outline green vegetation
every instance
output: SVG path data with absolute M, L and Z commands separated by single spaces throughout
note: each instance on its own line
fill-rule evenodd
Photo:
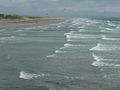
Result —
M 12 15 L 0 14 L 0 19 L 22 19 L 23 17 L 19 15 Z
M 22 16 L 14 14 L 13 15 L 7 14 L 0 14 L 0 19 L 33 19 L 40 18 L 44 18 L 44 16 Z

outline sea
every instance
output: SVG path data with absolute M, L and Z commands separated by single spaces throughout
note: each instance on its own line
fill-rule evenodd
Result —
M 34 25 L 23 27 L 0 28 L 0 90 L 120 90 L 120 21 L 118 20 L 101 19 L 85 18 L 70 18 L 58 23 L 54 23 L 42 25 Z

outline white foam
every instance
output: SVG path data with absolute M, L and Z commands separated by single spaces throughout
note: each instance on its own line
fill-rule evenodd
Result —
M 120 40 L 120 39 L 114 38 L 107 38 L 106 35 L 103 35 L 102 38 L 104 40 Z
M 114 29 L 110 28 L 105 28 L 105 30 L 113 31 L 112 30 Z
M 93 35 L 83 34 L 67 34 L 66 36 L 67 40 L 69 38 L 84 38 L 82 39 L 86 38 L 84 39 L 93 38 L 99 38 L 101 37 L 97 35 Z
M 103 62 L 106 61 L 116 61 L 112 59 L 105 59 L 101 57 L 96 55 L 93 53 L 92 55 L 95 61 L 90 65 L 102 67 L 103 66 L 120 66 L 120 64 L 115 64 Z
M 91 65 L 100 67 L 105 66 L 112 66 L 109 64 L 105 63 L 101 61 L 94 61 Z
M 94 62 L 90 65 L 101 67 L 106 66 L 108 66 L 111 67 L 109 66 L 118 67 L 120 66 L 120 64 L 115 64 L 107 63 L 100 61 L 96 61 Z
M 117 25 L 116 29 L 120 29 L 119 25 L 118 27 Z
M 46 58 L 49 58 L 56 57 L 56 54 L 54 54 L 46 56 Z
M 98 43 L 97 46 L 94 47 L 89 50 L 92 51 L 109 51 L 116 50 L 120 50 L 120 46 L 114 45 L 105 45 Z
M 78 30 L 78 32 L 82 32 L 86 30 L 83 29 L 79 29 L 81 30 Z
M 39 77 L 44 77 L 46 75 L 42 73 L 41 75 L 35 74 L 27 73 L 23 71 L 21 71 L 19 77 L 19 78 L 26 79 L 31 79 Z
M 66 53 L 66 51 L 56 50 L 55 53 Z
M 93 53 L 92 55 L 95 60 L 92 64 L 94 66 L 104 66 L 104 64 L 105 63 L 101 62 L 102 58 L 98 56 L 97 56 Z
M 9 40 L 17 38 L 15 36 L 11 36 L 9 37 L 4 37 L 0 38 L 0 40 Z
M 116 25 L 112 23 L 108 23 L 109 26 L 116 26 Z
M 75 46 L 76 47 L 81 45 L 77 44 L 71 44 L 67 43 L 63 45 L 66 47 L 74 47 Z
M 67 43 L 63 45 L 65 46 L 60 48 L 60 49 L 64 49 L 70 47 L 78 47 L 82 45 L 76 44 L 71 44 Z
M 98 56 L 93 53 L 92 54 L 93 58 L 97 61 L 117 61 L 119 60 L 107 59 L 102 58 L 102 56 Z
M 85 28 L 85 26 L 80 26 L 77 28 L 81 29 Z
M 63 34 L 65 35 L 69 35 L 75 33 L 75 31 L 70 31 L 70 32 Z
M 57 28 L 60 28 L 62 26 L 57 26 Z

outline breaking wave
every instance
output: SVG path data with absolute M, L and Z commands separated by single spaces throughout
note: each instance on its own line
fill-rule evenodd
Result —
M 23 71 L 21 71 L 19 77 L 19 78 L 26 79 L 31 79 L 39 77 L 42 77 L 49 76 L 47 73 L 47 75 L 43 73 L 38 75 L 39 74 L 35 74 L 27 73 Z
M 86 38 L 84 39 L 91 38 L 99 38 L 101 37 L 97 35 L 93 35 L 83 34 L 68 34 L 70 35 L 66 35 L 67 40 L 68 39 L 73 38 L 77 38 L 75 39 L 80 38 L 84 38 L 82 39 Z
M 57 78 L 70 79 L 74 80 L 75 79 L 83 79 L 85 77 L 72 76 L 61 75 L 55 74 L 43 74 L 45 73 L 37 74 L 29 73 L 22 71 L 19 73 L 19 78 L 24 79 L 28 79 L 41 78 Z
M 106 30 L 110 31 L 115 29 L 110 28 L 105 28 L 105 30 Z
M 55 53 L 66 53 L 67 51 L 56 50 Z
M 102 38 L 104 40 L 120 40 L 120 39 L 114 38 L 107 38 L 106 35 L 103 35 Z
M 89 50 L 92 51 L 109 51 L 116 50 L 120 50 L 120 47 L 116 45 L 105 45 L 98 43 L 97 46 L 94 47 Z
M 16 38 L 15 36 L 11 36 L 7 37 L 1 37 L 0 40 L 12 40 Z
M 56 54 L 54 54 L 46 56 L 46 58 L 49 58 L 56 57 Z
M 103 66 L 120 66 L 120 64 L 116 64 L 104 62 L 105 61 L 115 61 L 111 59 L 105 59 L 101 57 L 96 55 L 93 53 L 92 55 L 95 61 L 90 65 L 102 67 Z

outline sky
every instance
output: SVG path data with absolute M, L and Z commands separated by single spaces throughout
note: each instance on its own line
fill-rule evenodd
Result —
M 102 17 L 100 16 L 109 17 L 119 17 L 120 13 L 120 0 L 0 0 L 0 13 L 14 14 L 29 15 L 42 16 L 46 15 L 51 16 L 68 16 L 72 17 L 87 16 L 97 16 Z

